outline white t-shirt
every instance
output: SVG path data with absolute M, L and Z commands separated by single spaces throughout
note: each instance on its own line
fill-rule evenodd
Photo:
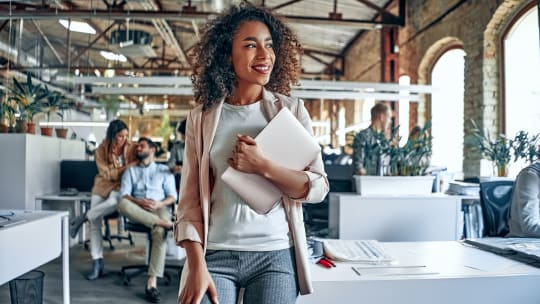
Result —
M 231 157 L 236 142 L 237 134 L 241 134 L 256 137 L 262 129 L 266 126 L 267 122 L 262 111 L 260 101 L 249 105 L 239 106 L 224 103 L 210 152 L 210 164 L 216 179 L 212 195 L 208 239 L 208 249 L 215 250 L 263 251 L 287 249 L 292 246 L 287 219 L 282 204 L 277 204 L 269 213 L 262 215 L 257 213 L 252 209 L 229 187 L 221 180 L 221 176 L 228 166 L 227 159 Z

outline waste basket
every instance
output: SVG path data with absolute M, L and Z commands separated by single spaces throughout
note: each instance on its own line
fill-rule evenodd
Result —
M 14 279 L 9 282 L 11 300 L 11 304 L 43 304 L 43 284 L 44 274 L 42 271 L 34 270 L 22 275 Z

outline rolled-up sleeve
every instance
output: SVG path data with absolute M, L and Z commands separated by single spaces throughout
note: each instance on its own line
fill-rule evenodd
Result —
M 172 197 L 177 200 L 177 195 L 174 177 L 173 174 L 169 172 L 168 168 L 165 168 L 164 172 L 161 172 L 165 175 L 164 192 L 167 198 L 168 197 Z
M 199 186 L 199 163 L 196 146 L 196 140 L 199 140 L 194 131 L 198 128 L 195 126 L 193 110 L 188 116 L 185 137 L 185 147 L 181 178 L 180 193 L 179 203 L 177 208 L 176 219 L 174 229 L 175 240 L 178 246 L 183 240 L 188 240 L 203 243 L 203 225 Z
M 309 182 L 309 190 L 306 196 L 302 198 L 296 198 L 293 200 L 309 203 L 318 203 L 323 201 L 329 190 L 329 186 L 327 176 L 324 169 L 321 153 L 319 153 L 316 158 L 303 172 L 308 176 Z M 301 123 L 312 136 L 313 134 L 312 121 L 302 100 L 299 100 L 296 116 Z
M 125 170 L 122 176 L 121 182 L 120 193 L 120 197 L 122 197 L 126 195 L 132 195 L 133 191 L 133 186 L 132 182 L 131 175 L 132 168 L 127 168 L 129 169 Z

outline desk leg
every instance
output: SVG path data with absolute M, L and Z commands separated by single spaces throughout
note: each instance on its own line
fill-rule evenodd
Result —
M 63 279 L 62 277 L 63 283 L 63 304 L 70 304 L 70 288 L 69 265 L 69 217 L 65 215 L 62 219 L 62 273 Z

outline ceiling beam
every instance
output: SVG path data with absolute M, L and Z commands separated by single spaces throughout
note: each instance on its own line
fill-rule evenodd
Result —
M 144 20 L 153 20 L 157 18 L 168 20 L 178 20 L 191 21 L 192 19 L 201 18 L 205 19 L 209 17 L 217 14 L 217 12 L 212 12 L 192 11 L 188 12 L 168 11 L 152 11 L 140 10 L 120 11 L 98 10 L 86 10 L 82 9 L 66 11 L 47 8 L 43 9 L 41 8 L 34 10 L 12 10 L 10 14 L 4 14 L 0 15 L 0 20 L 11 19 L 47 19 L 76 18 L 82 19 L 97 18 L 113 20 L 125 20 L 126 18 Z M 352 19 L 339 19 L 311 16 L 283 15 L 283 17 L 291 21 L 298 22 L 320 22 L 332 24 L 336 24 L 356 26 L 363 24 L 378 26 L 401 26 L 397 23 L 374 20 Z
M 0 24 L 0 32 L 4 29 L 7 24 L 8 24 L 9 20 L 5 20 L 2 24 L 1 26 Z
M 324 65 L 328 68 L 329 64 L 332 64 L 327 62 L 326 62 L 323 60 L 319 58 L 310 52 L 308 51 L 303 53 L 305 54 L 305 55 L 320 63 Z
M 272 10 L 277 10 L 284 7 L 291 5 L 298 2 L 303 1 L 301 0 L 292 0 L 285 2 L 281 4 L 275 6 L 270 9 Z
M 63 60 L 57 51 L 48 38 L 45 34 L 41 29 L 38 23 L 34 20 L 32 20 L 32 22 L 35 27 L 38 31 L 43 39 L 49 47 L 56 58 L 61 64 L 65 64 Z
M 186 67 L 128 67 L 94 66 L 71 66 L 69 70 L 74 70 L 76 69 L 83 70 L 91 68 L 91 69 L 106 70 L 114 70 L 118 73 L 129 72 L 136 72 L 140 71 L 143 72 L 170 72 L 171 74 L 177 72 L 191 72 L 193 69 Z M 27 70 L 40 70 L 39 66 L 11 66 L 10 70 L 23 72 Z M 67 66 L 63 65 L 50 65 L 45 67 L 50 70 L 67 70 Z
M 393 23 L 397 23 L 401 25 L 402 26 L 404 25 L 404 20 L 401 15 L 400 11 L 400 16 L 396 16 L 382 7 L 380 7 L 372 2 L 367 0 L 356 0 L 359 2 L 372 9 L 377 11 L 383 20 Z

